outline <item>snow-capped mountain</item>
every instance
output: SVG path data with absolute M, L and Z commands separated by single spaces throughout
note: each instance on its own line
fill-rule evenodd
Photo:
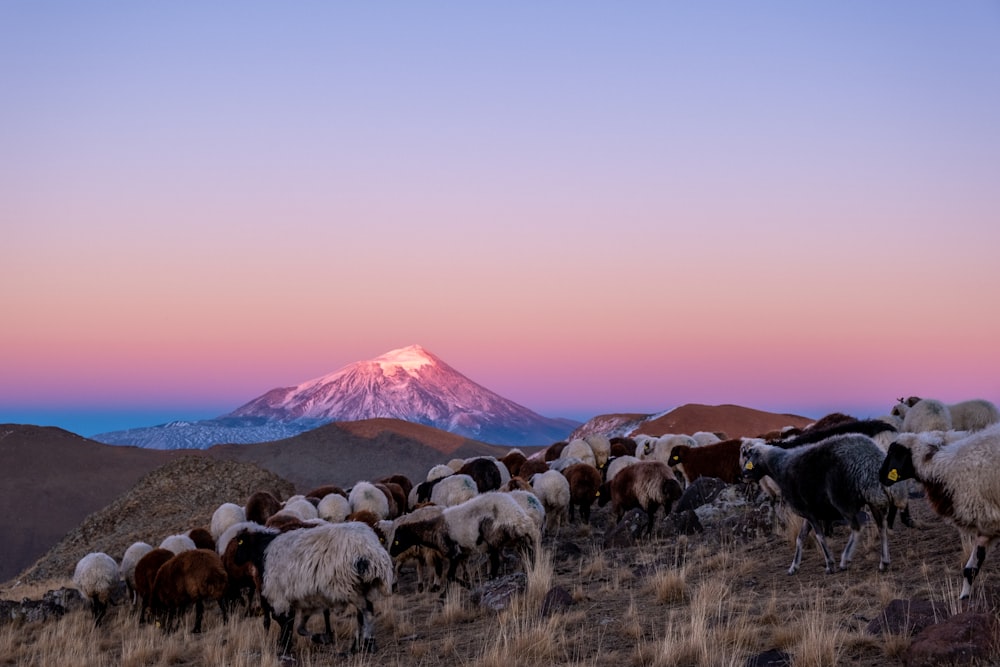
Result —
M 125 444 L 162 449 L 204 448 L 221 443 L 253 443 L 285 438 L 332 421 L 355 421 L 377 418 L 393 418 L 430 426 L 487 443 L 515 446 L 544 445 L 564 438 L 579 424 L 571 420 L 544 417 L 475 383 L 420 346 L 414 345 L 389 352 L 372 360 L 356 362 L 327 375 L 289 387 L 274 389 L 219 418 L 190 423 L 173 423 L 147 428 L 100 434 L 92 439 L 111 444 Z

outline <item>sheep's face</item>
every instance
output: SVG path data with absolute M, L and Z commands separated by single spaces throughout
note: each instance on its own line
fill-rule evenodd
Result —
M 421 541 L 416 533 L 411 526 L 404 525 L 397 527 L 392 542 L 389 546 L 389 552 L 390 556 L 395 557 L 415 546 L 421 543 Z
M 742 467 L 742 478 L 752 481 L 758 481 L 763 477 L 768 474 L 763 459 L 763 453 L 759 446 L 755 445 L 751 445 L 746 449 L 745 456 L 745 461 Z
M 899 481 L 915 477 L 916 471 L 913 464 L 911 451 L 900 443 L 895 442 L 890 445 L 885 459 L 879 471 L 879 479 L 882 484 L 888 486 Z
M 669 466 L 676 466 L 683 463 L 686 456 L 687 451 L 690 447 L 683 445 L 676 445 L 671 451 L 668 462 Z

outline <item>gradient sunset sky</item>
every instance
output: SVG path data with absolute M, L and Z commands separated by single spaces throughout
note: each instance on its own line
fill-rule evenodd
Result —
M 897 395 L 1000 399 L 1000 4 L 994 1 L 940 2 L 294 2 L 59 2 L 9 0 L 0 4 L 0 221 L 0 421 L 56 425 L 84 434 L 222 414 L 274 387 L 293 385 L 408 344 L 421 345 L 473 380 L 544 415 L 583 418 L 610 412 L 658 412 L 687 402 L 724 403 L 816 416 L 838 409 L 862 416 L 887 413 Z

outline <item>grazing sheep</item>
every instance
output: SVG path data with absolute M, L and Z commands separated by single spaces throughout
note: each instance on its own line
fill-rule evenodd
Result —
M 579 438 L 571 441 L 563 448 L 558 459 L 564 460 L 577 459 L 582 462 L 596 467 L 596 458 L 593 450 L 586 440 Z
M 637 443 L 634 439 L 623 436 L 610 437 L 610 457 L 632 456 L 636 456 Z
M 191 539 L 197 549 L 207 549 L 215 551 L 216 543 L 209 530 L 201 527 L 190 529 L 187 534 Z
M 290 514 L 297 517 L 303 521 L 318 518 L 318 513 L 317 506 L 303 496 L 294 496 L 285 501 L 280 513 Z
M 389 519 L 389 505 L 388 500 L 384 492 L 368 481 L 359 481 L 351 488 L 348 498 L 352 513 L 364 510 L 371 512 L 381 519 Z
M 581 518 L 586 525 L 590 523 L 590 508 L 597 499 L 598 491 L 602 483 L 601 474 L 594 466 L 586 463 L 579 463 L 570 466 L 562 472 L 569 484 L 570 492 L 569 519 L 574 521 L 574 507 L 579 506 Z
M 638 456 L 639 460 L 651 460 L 660 461 L 669 465 L 672 451 L 677 445 L 682 445 L 695 448 L 699 447 L 697 441 L 689 435 L 679 434 L 667 434 L 655 439 L 647 441 Z
M 950 412 L 947 406 L 940 401 L 932 399 L 911 399 L 915 401 L 911 404 L 900 402 L 892 409 L 892 414 L 901 416 L 903 420 L 902 432 L 943 431 L 952 430 L 952 422 Z
M 233 503 L 222 503 L 214 512 L 211 519 L 210 532 L 213 540 L 217 540 L 228 527 L 234 524 L 243 522 L 247 520 L 246 514 L 244 508 Z
M 637 457 L 630 455 L 622 455 L 611 458 L 605 471 L 605 481 L 610 482 L 620 471 L 629 466 L 640 461 Z
M 255 593 L 260 587 L 261 583 L 257 572 L 252 563 L 236 564 L 235 555 L 237 545 L 234 539 L 240 532 L 251 531 L 266 532 L 271 529 L 252 521 L 232 525 L 223 533 L 217 544 L 217 551 L 227 575 L 227 584 L 224 599 L 226 603 L 232 607 L 238 602 L 245 604 L 248 616 L 251 610 Z M 265 617 L 265 627 L 269 627 L 270 617 Z
M 520 468 L 527 460 L 526 456 L 519 449 L 513 449 L 504 456 L 500 458 L 500 462 L 506 466 L 511 476 L 514 477 L 520 476 Z
M 428 472 L 425 481 L 429 483 L 454 474 L 455 470 L 447 465 L 439 464 L 432 467 Z
M 246 502 L 245 511 L 246 520 L 254 522 L 261 525 L 265 524 L 269 517 L 281 510 L 281 503 L 277 497 L 267 491 L 257 491 L 250 496 Z
M 546 523 L 546 511 L 544 506 L 536 494 L 529 490 L 521 489 L 515 489 L 508 492 L 518 503 L 521 507 L 535 522 L 540 534 L 545 529 Z
M 285 533 L 244 531 L 235 536 L 236 544 L 235 563 L 254 563 L 261 577 L 261 597 L 280 626 L 279 652 L 286 654 L 291 650 L 292 632 L 296 610 L 306 615 L 314 611 L 353 606 L 357 612 L 358 625 L 352 649 L 374 650 L 374 599 L 379 595 L 388 595 L 394 580 L 391 559 L 374 532 L 364 524 L 352 522 L 340 524 L 325 524 L 309 530 L 298 530 Z
M 162 565 L 157 572 L 152 589 L 150 607 L 155 618 L 162 618 L 162 625 L 165 631 L 170 632 L 191 604 L 195 605 L 195 620 L 192 632 L 200 634 L 204 612 L 204 601 L 212 600 L 218 603 L 225 624 L 227 620 L 227 611 L 224 602 L 228 575 L 218 554 L 206 549 L 194 549 L 177 554 Z
M 717 433 L 705 431 L 699 431 L 690 435 L 696 442 L 698 446 L 703 446 L 720 442 L 730 438 L 721 438 Z
M 610 454 L 611 445 L 610 440 L 607 436 L 600 434 L 591 434 L 584 437 L 584 439 L 591 448 L 595 459 L 595 466 L 599 469 L 603 469 L 606 467 Z
M 138 597 L 135 588 L 135 572 L 136 566 L 140 559 L 148 553 L 153 550 L 152 546 L 142 541 L 134 543 L 128 547 L 124 553 L 119 569 L 120 575 L 125 583 L 131 604 L 136 604 Z
M 952 523 L 965 535 L 974 536 L 975 545 L 963 571 L 963 582 L 960 599 L 969 598 L 973 581 L 981 568 L 989 545 L 1000 535 L 1000 476 L 996 473 L 1000 460 L 1000 425 L 995 425 L 950 442 L 947 433 L 902 434 L 890 447 L 878 474 L 883 484 L 892 485 L 901 480 L 913 478 L 922 483 L 930 503 L 936 513 Z
M 601 486 L 598 502 L 601 507 L 610 502 L 619 522 L 626 511 L 635 508 L 641 508 L 647 514 L 646 536 L 651 535 L 657 510 L 663 506 L 665 514 L 669 514 L 673 503 L 681 497 L 681 489 L 668 465 L 658 461 L 643 461 L 627 467 L 622 470 L 610 481 Z
M 507 492 L 518 490 L 532 491 L 532 488 L 529 482 L 519 477 L 512 477 L 507 483 L 501 486 L 500 491 Z
M 331 494 L 337 494 L 347 498 L 347 493 L 339 486 L 327 484 L 316 487 L 303 495 L 307 498 L 314 498 L 318 501 Z
M 499 470 L 495 461 L 485 458 L 474 458 L 469 460 L 458 470 L 456 474 L 461 475 L 467 475 L 473 479 L 479 493 L 499 489 L 503 481 Z
M 136 592 L 141 601 L 139 624 L 144 623 L 152 601 L 152 590 L 156 575 L 161 565 L 175 556 L 173 552 L 164 548 L 155 548 L 140 558 L 135 567 L 135 586 Z
M 378 489 L 385 495 L 388 505 L 388 513 L 384 519 L 392 519 L 398 517 L 404 511 L 407 504 L 407 500 L 401 488 L 398 484 L 393 483 L 375 482 L 374 486 Z
M 559 458 L 549 462 L 548 469 L 555 470 L 561 472 L 573 465 L 581 464 L 585 463 L 582 459 L 574 457 L 570 457 L 568 458 Z
M 85 600 L 90 600 L 95 626 L 99 626 L 105 617 L 108 606 L 118 594 L 123 584 L 120 574 L 118 565 L 112 557 L 102 552 L 92 552 L 80 559 L 76 565 L 73 577 L 73 583 Z
M 321 499 L 317 507 L 317 511 L 320 518 L 332 523 L 339 523 L 345 521 L 347 517 L 351 512 L 350 504 L 346 497 L 333 493 L 335 494 L 329 494 Z
M 524 479 L 530 480 L 533 475 L 546 472 L 551 469 L 545 461 L 537 459 L 531 459 L 529 458 L 521 467 L 518 474 Z
M 569 482 L 563 474 L 553 469 L 546 472 L 534 475 L 530 481 L 531 488 L 542 504 L 545 510 L 546 520 L 546 530 L 551 531 L 557 529 L 568 517 L 571 495 Z
M 186 534 L 176 534 L 167 537 L 161 542 L 160 547 L 168 550 L 174 553 L 175 555 L 188 550 L 192 550 L 197 548 L 193 540 Z
M 401 514 L 407 512 L 410 508 L 407 501 L 414 485 L 412 481 L 405 475 L 397 473 L 383 478 L 377 481 L 387 485 L 394 484 L 398 485 L 402 492 L 403 498 L 403 502 L 399 508 Z
M 972 399 L 948 405 L 949 412 L 952 420 L 952 428 L 957 431 L 977 431 L 982 430 L 1000 421 L 1000 411 L 994 403 L 983 399 Z
M 739 460 L 742 441 L 738 438 L 698 447 L 693 447 L 683 444 L 676 445 L 671 449 L 668 462 L 669 466 L 679 468 L 688 485 L 700 477 L 714 477 L 732 485 L 740 481 L 741 475 Z
M 393 557 L 395 577 L 395 581 L 399 582 L 399 572 L 403 564 L 412 560 L 416 562 L 417 584 L 417 591 L 422 593 L 426 590 L 437 591 L 441 589 L 445 557 L 438 549 L 421 544 L 416 544 L 399 553 Z M 385 522 L 390 525 L 380 527 L 385 545 L 389 548 L 393 543 L 397 527 L 409 524 L 414 524 L 429 520 L 435 520 L 442 515 L 444 508 L 439 506 L 429 505 L 415 510 L 391 522 Z M 433 572 L 433 578 L 427 575 L 428 570 Z
M 430 501 L 436 505 L 447 507 L 458 505 L 479 494 L 478 488 L 474 479 L 468 475 L 462 474 L 456 474 L 440 480 L 434 486 L 430 495 Z
M 547 463 L 560 457 L 563 450 L 569 443 L 565 441 L 560 441 L 550 445 L 545 451 L 542 457 L 545 462 Z
M 861 529 L 858 513 L 867 506 L 879 530 L 881 545 L 879 571 L 885 570 L 890 563 L 886 516 L 890 505 L 889 496 L 880 483 L 878 474 L 884 455 L 872 438 L 858 434 L 848 434 L 831 437 L 818 443 L 789 450 L 756 442 L 745 449 L 744 477 L 757 481 L 766 475 L 771 477 L 780 489 L 782 500 L 792 511 L 805 519 L 797 537 L 795 553 L 788 574 L 794 574 L 799 568 L 805 539 L 812 530 L 823 553 L 828 574 L 833 572 L 834 561 L 825 540 L 823 528 L 828 523 L 842 520 L 850 523 L 851 533 L 841 557 L 840 570 L 846 569 L 851 561 Z

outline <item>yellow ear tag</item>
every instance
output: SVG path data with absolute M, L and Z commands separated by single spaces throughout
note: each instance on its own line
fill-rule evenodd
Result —
M 679 456 L 676 455 L 672 457 L 675 461 L 679 460 Z
M 745 465 L 745 469 L 748 470 L 752 470 L 753 468 L 754 467 L 752 462 L 748 461 Z
M 887 477 L 890 481 L 895 482 L 899 480 L 899 475 L 897 469 L 891 469 L 887 475 Z
M 598 497 L 600 496 L 600 491 L 598 490 L 595 495 Z

